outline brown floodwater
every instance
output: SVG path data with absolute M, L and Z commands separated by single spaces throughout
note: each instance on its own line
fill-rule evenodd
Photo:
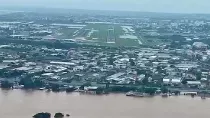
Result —
M 137 98 L 127 97 L 123 94 L 113 94 L 100 96 L 88 95 L 81 95 L 78 93 L 72 93 L 68 94 L 64 92 L 58 93 L 39 91 L 8 90 L 0 90 L 0 118 L 31 118 L 35 113 L 42 112 L 48 112 L 53 113 L 58 112 L 69 113 L 71 118 L 199 118 L 205 118 L 210 116 L 210 99 L 202 100 L 198 97 L 193 98 L 184 96 L 164 98 L 159 97 L 149 98 Z

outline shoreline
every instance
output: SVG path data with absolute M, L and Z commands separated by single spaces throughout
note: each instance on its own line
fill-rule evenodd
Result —
M 118 94 L 100 95 L 100 96 L 80 94 L 75 92 L 71 93 L 61 92 L 57 93 L 53 92 L 46 93 L 45 91 L 35 91 L 33 92 L 29 91 L 27 92 L 23 90 L 14 90 L 4 91 L 0 90 L 0 97 L 2 105 L 7 106 L 6 108 L 2 106 L 0 113 L 2 118 L 14 118 L 14 114 L 18 118 L 31 118 L 35 113 L 44 112 L 48 112 L 54 114 L 58 112 L 67 113 L 71 114 L 70 118 L 99 118 L 101 115 L 106 116 L 110 114 L 110 117 L 118 117 L 126 115 L 130 117 L 134 116 L 134 118 L 139 118 L 139 111 L 143 115 L 146 111 L 150 112 L 151 109 L 157 112 L 154 113 L 160 116 L 158 118 L 166 114 L 164 112 L 168 110 L 180 112 L 185 111 L 192 107 L 196 109 L 194 113 L 202 115 L 204 113 L 208 114 L 209 116 L 209 112 L 205 112 L 202 110 L 201 114 L 199 110 L 201 109 L 207 110 L 209 108 L 207 104 L 210 103 L 210 100 L 202 100 L 198 97 L 193 98 L 186 96 L 173 96 L 166 98 L 162 98 L 161 96 L 157 96 L 149 98 L 147 97 L 141 98 L 131 97 L 127 97 L 123 94 Z M 149 113 L 146 118 L 152 118 Z M 191 114 L 193 112 L 189 111 L 187 113 Z M 114 105 L 113 108 L 109 106 Z M 104 112 L 98 112 L 102 110 Z M 190 117 L 184 117 L 186 118 L 191 118 Z M 136 114 L 135 116 L 132 114 Z
M 49 93 L 53 93 L 57 94 L 62 93 L 66 93 L 66 95 L 72 95 L 70 94 L 78 95 L 95 96 L 100 96 L 117 95 L 125 95 L 123 96 L 130 98 L 128 97 L 133 98 L 140 98 L 138 99 L 145 98 L 151 98 L 160 97 L 164 99 L 166 99 L 172 97 L 178 97 L 176 98 L 180 97 L 193 98 L 191 99 L 196 98 L 201 98 L 203 100 L 210 98 L 210 96 L 193 95 L 193 96 L 189 94 L 182 94 L 176 95 L 168 93 L 167 95 L 165 94 L 159 93 L 161 94 L 157 94 L 151 95 L 145 94 L 142 96 L 143 95 L 138 96 L 140 95 L 126 95 L 130 92 L 112 92 L 105 94 L 97 94 L 89 93 L 78 91 L 69 92 L 63 91 L 55 92 L 57 91 L 49 91 L 46 89 L 42 90 L 36 89 L 6 89 L 0 88 L 1 91 L 22 91 L 28 93 L 38 92 Z M 76 94 L 77 93 L 79 94 Z

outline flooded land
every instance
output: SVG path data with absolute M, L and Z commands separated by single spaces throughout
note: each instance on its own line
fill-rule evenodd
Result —
M 31 118 L 35 113 L 42 112 L 49 112 L 51 113 L 62 112 L 66 114 L 70 114 L 72 118 L 141 118 L 139 117 L 148 118 L 184 118 L 195 118 L 200 117 L 204 118 L 210 115 L 210 106 L 207 104 L 210 104 L 210 99 L 203 100 L 199 97 L 192 98 L 187 96 L 173 96 L 166 98 L 159 97 L 147 98 L 139 98 L 127 97 L 123 94 L 112 94 L 99 96 L 91 95 L 82 95 L 78 93 L 71 93 L 67 94 L 66 92 L 55 93 L 53 92 L 35 91 L 13 90 L 0 90 L 0 118 Z

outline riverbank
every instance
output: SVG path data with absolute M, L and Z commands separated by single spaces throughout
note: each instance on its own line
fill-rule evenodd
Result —
M 60 94 L 59 93 L 70 95 L 76 95 L 76 94 L 80 95 L 97 96 L 104 96 L 117 94 L 123 95 L 128 97 L 143 98 L 143 97 L 146 98 L 158 97 L 167 98 L 174 97 L 172 96 L 179 97 L 181 96 L 186 97 L 192 97 L 190 98 L 200 97 L 202 99 L 210 98 L 210 95 L 208 94 L 202 94 L 195 92 L 191 92 L 181 91 L 178 93 L 171 92 L 165 93 L 158 92 L 158 93 L 153 94 L 138 92 L 131 91 L 127 92 L 114 92 L 104 93 L 104 92 L 99 94 L 98 95 L 96 91 L 79 90 L 69 91 L 54 91 L 47 89 L 42 89 L 44 88 L 40 89 L 9 89 L 1 89 L 1 90 L 6 92 L 15 91 L 22 91 L 27 93 L 31 93 L 31 94 L 35 92 L 43 92 L 47 94 L 52 93 Z

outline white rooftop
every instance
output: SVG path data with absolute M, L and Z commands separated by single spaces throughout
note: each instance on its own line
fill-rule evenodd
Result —
M 73 66 L 77 64 L 70 62 L 62 62 L 52 61 L 49 63 L 54 64 L 67 65 L 72 65 Z
M 199 81 L 187 81 L 187 84 L 192 85 L 200 85 L 202 83 Z

